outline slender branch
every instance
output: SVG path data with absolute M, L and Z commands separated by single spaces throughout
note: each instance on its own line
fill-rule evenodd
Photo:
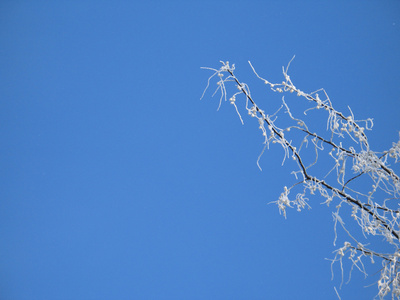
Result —
M 280 132 L 276 130 L 265 116 L 253 99 L 243 87 L 234 74 L 229 68 L 228 72 L 232 77 L 237 84 L 240 89 L 247 98 L 254 106 L 256 110 L 263 118 L 266 123 L 271 127 L 274 132 L 285 144 L 293 153 L 296 157 L 299 165 L 301 167 L 302 171 L 305 181 L 310 180 L 314 180 L 320 183 L 325 187 L 330 190 L 338 194 L 344 198 L 349 202 L 354 204 L 366 212 L 379 222 L 399 241 L 400 237 L 397 232 L 393 229 L 383 220 L 376 214 L 359 201 L 355 199 L 349 195 L 338 189 L 333 187 L 325 182 L 309 175 L 305 167 L 299 154 L 293 146 L 282 136 Z M 302 129 L 302 131 L 319 139 L 324 142 L 349 154 L 354 155 L 352 152 L 336 145 L 332 142 L 326 140 L 314 133 L 309 132 L 308 130 Z M 342 117 L 345 118 L 341 113 L 338 114 Z M 310 97 L 311 101 L 315 98 Z
M 325 90 L 321 89 L 311 93 L 306 93 L 295 87 L 288 74 L 288 69 L 293 58 L 283 70 L 285 81 L 281 83 L 273 84 L 258 75 L 253 66 L 249 63 L 256 76 L 267 84 L 275 92 L 295 92 L 309 101 L 316 102 L 316 106 L 305 110 L 304 114 L 313 109 L 324 108 L 329 114 L 327 126 L 331 134 L 330 140 L 310 130 L 305 122 L 293 116 L 289 107 L 282 97 L 283 104 L 277 112 L 272 115 L 266 115 L 255 102 L 251 95 L 248 85 L 239 81 L 233 72 L 235 68 L 226 61 L 220 69 L 204 68 L 215 72 L 208 80 L 207 86 L 203 93 L 202 98 L 209 85 L 210 81 L 216 74 L 219 79 L 218 86 L 213 95 L 220 89 L 221 93 L 218 109 L 223 100 L 227 101 L 227 90 L 225 84 L 229 82 L 236 83 L 239 92 L 234 93 L 229 100 L 236 110 L 242 123 L 243 121 L 235 101 L 237 95 L 244 94 L 246 98 L 246 109 L 251 116 L 257 118 L 265 140 L 265 146 L 258 159 L 257 164 L 266 147 L 272 142 L 280 144 L 284 150 L 284 160 L 291 155 L 298 165 L 298 169 L 292 172 L 298 180 L 297 174 L 301 173 L 303 178 L 289 188 L 285 187 L 277 203 L 280 212 L 286 217 L 286 207 L 297 207 L 298 211 L 310 206 L 306 197 L 307 190 L 313 195 L 316 190 L 326 199 L 325 204 L 329 205 L 335 196 L 339 199 L 339 203 L 336 207 L 337 211 L 333 213 L 335 222 L 335 233 L 334 246 L 337 238 L 336 226 L 339 221 L 347 235 L 356 243 L 356 247 L 347 242 L 334 252 L 335 256 L 331 263 L 339 262 L 343 273 L 343 263 L 342 259 L 346 254 L 352 263 L 350 277 L 354 266 L 366 276 L 364 264 L 361 258 L 370 256 L 373 263 L 373 256 L 378 257 L 384 261 L 380 279 L 377 283 L 381 300 L 391 291 L 393 297 L 400 299 L 400 272 L 398 272 L 400 261 L 400 231 L 396 230 L 400 225 L 400 210 L 388 208 L 386 204 L 387 198 L 381 201 L 382 205 L 372 201 L 378 191 L 386 192 L 397 200 L 400 194 L 400 178 L 387 164 L 388 159 L 394 159 L 396 163 L 400 158 L 400 141 L 396 143 L 388 150 L 380 153 L 371 150 L 364 129 L 371 130 L 373 123 L 372 119 L 362 120 L 356 120 L 350 108 L 350 116 L 347 117 L 339 111 L 335 110 Z M 339 213 L 342 203 L 348 203 L 352 208 L 351 217 L 355 219 L 362 231 L 365 238 L 367 234 L 383 236 L 395 249 L 393 254 L 380 253 L 369 249 L 355 239 L 350 232 L 344 227 L 344 223 Z M 329 155 L 336 163 L 324 177 L 325 178 L 336 168 L 339 187 L 311 175 L 310 170 L 319 160 L 319 151 L 323 151 L 325 144 L 332 147 Z M 367 194 L 349 187 L 349 183 L 359 178 L 364 174 L 368 174 L 373 183 L 372 188 Z M 275 125 L 278 113 L 282 107 L 286 108 L 286 112 L 294 123 L 299 124 L 281 129 Z M 308 137 L 311 137 L 315 152 L 315 161 L 306 167 L 302 160 L 302 156 L 308 164 L 308 157 L 300 154 L 303 145 L 308 145 Z M 296 128 L 304 136 L 298 150 L 286 136 L 283 131 L 289 131 Z M 345 137 L 345 133 L 355 143 L 351 146 L 344 147 L 335 138 Z M 288 196 L 292 189 L 302 183 L 304 190 L 296 195 L 296 199 L 290 200 Z M 358 174 L 349 178 L 345 175 L 349 162 L 353 171 Z M 325 93 L 326 98 L 321 100 L 318 95 L 319 90 Z M 361 122 L 365 122 L 365 128 L 361 126 Z M 225 71 L 230 76 L 224 77 Z M 333 155 L 335 149 L 337 158 Z

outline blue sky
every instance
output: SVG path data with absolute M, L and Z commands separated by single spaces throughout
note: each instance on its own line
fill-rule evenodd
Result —
M 335 280 L 331 281 L 330 263 L 324 258 L 332 258 L 334 232 L 330 209 L 320 205 L 320 198 L 311 198 L 312 211 L 289 211 L 286 221 L 269 202 L 276 200 L 290 178 L 290 166 L 281 167 L 282 149 L 273 148 L 263 156 L 261 173 L 255 164 L 264 141 L 252 120 L 246 119 L 243 127 L 231 105 L 225 105 L 217 112 L 218 100 L 209 93 L 200 101 L 209 73 L 199 67 L 219 67 L 219 60 L 235 62 L 238 76 L 251 85 L 255 80 L 247 64 L 248 60 L 271 81 L 282 81 L 281 68 L 296 54 L 290 73 L 296 85 L 309 92 L 324 87 L 336 107 L 344 112 L 349 104 L 356 116 L 374 118 L 376 126 L 369 139 L 377 151 L 387 149 L 398 139 L 400 88 L 400 2 L 394 1 L 165 1 L 2 1 L 0 5 L 0 105 L 0 177 L 0 298 L 9 300 L 63 299 L 337 299 L 333 286 L 340 286 L 340 270 L 336 267 Z M 372 274 L 366 281 L 355 271 L 351 282 L 338 291 L 343 299 L 371 299 L 377 292 L 376 287 L 363 288 L 377 280 L 378 265 L 367 270 Z M 278 104 L 280 97 L 270 97 L 263 107 L 267 111 Z

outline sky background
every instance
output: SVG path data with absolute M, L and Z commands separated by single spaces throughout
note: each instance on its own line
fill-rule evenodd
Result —
M 331 212 L 318 198 L 311 198 L 312 211 L 289 211 L 286 221 L 275 206 L 266 204 L 278 198 L 284 186 L 292 181 L 290 164 L 281 168 L 282 150 L 275 146 L 261 159 L 262 173 L 256 164 L 263 140 L 254 121 L 247 118 L 243 127 L 231 105 L 225 103 L 217 113 L 218 100 L 210 90 L 200 102 L 200 97 L 211 73 L 199 67 L 220 67 L 219 60 L 235 63 L 238 77 L 249 84 L 257 82 L 247 64 L 248 59 L 264 77 L 277 82 L 282 80 L 281 68 L 296 54 L 290 73 L 296 86 L 311 92 L 323 86 L 338 110 L 347 111 L 348 104 L 359 118 L 373 117 L 376 125 L 369 138 L 374 150 L 386 150 L 397 139 L 400 128 L 400 1 L 227 1 L 0 1 L 0 296 L 2 300 L 89 299 L 337 299 L 334 288 L 340 286 L 340 268 L 335 267 L 335 279 L 331 281 L 330 262 L 324 258 L 332 258 L 334 233 Z M 371 275 L 365 281 L 359 272 L 354 272 L 350 283 L 338 290 L 342 299 L 372 299 L 377 293 L 376 287 L 364 288 L 378 279 L 377 264 L 367 269 Z M 268 112 L 280 103 L 280 96 L 263 89 L 258 102 Z

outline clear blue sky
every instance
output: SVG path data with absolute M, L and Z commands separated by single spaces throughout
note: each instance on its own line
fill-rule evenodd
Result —
M 312 210 L 301 213 L 289 210 L 287 220 L 279 215 L 277 207 L 266 203 L 276 200 L 290 177 L 288 167 L 280 167 L 283 152 L 278 148 L 267 152 L 261 162 L 264 172 L 257 170 L 256 159 L 262 148 L 262 137 L 250 119 L 242 127 L 231 105 L 225 105 L 217 112 L 218 101 L 209 94 L 199 101 L 209 75 L 201 66 L 219 67 L 219 59 L 236 63 L 238 73 L 248 84 L 254 81 L 247 64 L 248 59 L 265 75 L 275 81 L 282 81 L 281 68 L 295 55 L 291 75 L 296 85 L 308 92 L 324 87 L 339 110 L 346 110 L 348 104 L 357 116 L 375 118 L 375 128 L 370 139 L 376 150 L 386 149 L 397 139 L 400 128 L 400 1 L 2 1 L 0 5 L 0 237 L 0 300 L 109 299 L 337 299 L 333 287 L 340 284 L 340 270 L 335 268 L 335 280 L 331 281 L 330 263 L 324 258 L 332 258 L 333 224 L 330 210 L 320 204 L 320 199 L 312 198 Z M 377 292 L 376 287 L 362 288 L 378 280 L 376 264 L 366 282 L 356 271 L 351 282 L 339 291 L 342 299 L 371 299 Z

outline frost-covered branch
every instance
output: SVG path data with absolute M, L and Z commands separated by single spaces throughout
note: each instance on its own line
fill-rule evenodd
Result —
M 257 166 L 264 150 L 272 144 L 279 144 L 283 150 L 283 164 L 288 157 L 297 163 L 297 168 L 292 173 L 296 180 L 290 187 L 286 186 L 276 202 L 281 214 L 287 217 L 287 209 L 295 207 L 298 211 L 311 207 L 307 195 L 319 194 L 328 206 L 335 200 L 337 204 L 334 215 L 335 235 L 338 222 L 353 242 L 345 242 L 345 246 L 337 250 L 332 263 L 339 262 L 342 268 L 342 257 L 348 252 L 352 263 L 351 271 L 355 267 L 366 274 L 362 259 L 366 257 L 377 257 L 385 261 L 378 284 L 379 297 L 383 298 L 392 289 L 392 297 L 400 297 L 400 275 L 398 271 L 400 210 L 398 200 L 400 196 L 400 178 L 390 164 L 396 164 L 400 159 L 400 141 L 392 144 L 391 148 L 382 152 L 373 151 L 369 143 L 367 133 L 373 126 L 373 119 L 357 120 L 350 108 L 348 115 L 334 108 L 328 94 L 322 89 L 308 93 L 297 88 L 288 74 L 290 63 L 283 69 L 284 81 L 275 84 L 260 76 L 249 61 L 249 64 L 254 73 L 272 92 L 293 94 L 305 100 L 297 104 L 290 103 L 283 96 L 281 108 L 271 115 L 261 109 L 251 94 L 249 86 L 238 79 L 235 74 L 235 66 L 224 61 L 219 69 L 203 68 L 213 72 L 202 95 L 203 98 L 213 78 L 217 78 L 217 87 L 213 95 L 220 91 L 219 109 L 223 102 L 228 101 L 233 105 L 242 123 L 244 123 L 237 103 L 242 100 L 244 109 L 252 118 L 256 118 L 264 140 L 265 145 L 257 161 Z M 351 209 L 351 217 L 361 229 L 361 236 L 381 236 L 393 250 L 392 254 L 384 254 L 364 246 L 346 229 L 340 215 L 342 204 L 347 204 Z M 320 124 L 315 124 L 315 112 L 327 114 L 326 131 L 320 131 Z M 297 189 L 295 198 L 290 199 L 288 194 Z M 284 120 L 278 122 L 278 117 Z

